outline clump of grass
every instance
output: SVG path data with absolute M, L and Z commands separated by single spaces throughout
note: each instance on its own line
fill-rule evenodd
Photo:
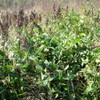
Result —
M 7 20 L 5 20 L 4 22 L 3 20 L 3 25 L 0 21 L 0 25 L 2 33 L 2 39 L 5 41 L 9 40 L 8 39 L 8 30 L 9 28 Z
M 24 10 L 22 9 L 20 9 L 18 15 L 18 16 L 17 20 L 18 26 L 19 31 L 23 25 L 24 19 Z
M 53 11 L 56 12 L 56 7 L 55 2 L 53 6 Z
M 57 14 L 57 17 L 61 17 L 61 6 L 59 6 L 56 14 Z
M 28 20 L 28 16 L 25 16 L 24 19 L 24 26 L 27 27 L 29 21 Z
M 39 20 L 40 24 L 42 20 L 42 15 L 40 13 L 39 15 Z
M 46 26 L 48 26 L 49 22 L 49 18 L 47 16 L 46 21 Z

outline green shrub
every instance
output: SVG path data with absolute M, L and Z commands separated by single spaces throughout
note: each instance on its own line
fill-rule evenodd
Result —
M 59 99 L 64 100 L 99 100 L 100 96 L 100 62 L 100 47 L 93 48 L 95 44 L 96 45 L 100 43 L 99 39 L 97 42 L 99 30 L 99 23 L 95 23 L 95 19 L 94 21 L 90 16 L 86 16 L 83 14 L 78 12 L 74 12 L 67 14 L 62 13 L 62 17 L 55 20 L 52 20 L 49 24 L 49 26 L 44 28 L 44 30 L 43 34 L 40 34 L 38 28 L 34 28 L 32 37 L 27 28 L 21 30 L 22 34 L 22 37 L 25 36 L 27 40 L 29 47 L 30 48 L 23 47 L 20 43 L 20 50 L 19 47 L 19 38 L 14 38 L 16 39 L 12 41 L 8 41 L 8 50 L 4 56 L 4 52 L 0 51 L 0 61 L 4 64 L 1 64 L 0 71 L 0 80 L 1 78 L 0 87 L 0 95 L 1 100 L 5 99 L 9 100 L 13 98 L 18 100 L 26 96 L 30 93 L 30 96 L 36 99 L 53 100 Z M 48 28 L 50 28 L 51 28 L 51 32 L 48 32 Z

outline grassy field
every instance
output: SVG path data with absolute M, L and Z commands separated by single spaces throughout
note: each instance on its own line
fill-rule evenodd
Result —
M 93 4 L 96 9 L 99 9 L 100 7 L 100 1 L 98 0 L 0 0 L 0 8 L 3 9 L 9 8 L 12 9 L 18 9 L 20 7 L 27 8 L 25 9 L 30 9 L 34 8 L 42 12 L 46 12 L 44 11 L 48 12 L 51 11 L 54 3 L 59 6 L 59 5 L 62 1 L 64 6 L 66 6 L 64 7 L 69 6 L 74 9 L 81 9 L 82 7 L 82 5 L 80 4 L 84 3 L 89 2 Z
M 98 10 L 99 6 L 96 0 L 97 6 L 93 5 L 94 1 L 88 2 L 84 0 L 85 4 L 76 0 L 71 1 L 67 2 L 63 2 L 55 1 L 57 2 L 48 1 L 44 1 L 40 0 L 40 2 L 35 2 L 34 7 L 19 7 L 13 10 L 11 8 L 7 8 L 5 3 L 6 9 L 2 9 L 0 13 L 0 100 L 99 100 L 100 98 L 100 10 Z

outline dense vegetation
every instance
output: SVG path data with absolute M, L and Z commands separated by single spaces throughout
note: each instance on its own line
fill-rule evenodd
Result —
M 0 22 L 1 30 L 1 37 L 2 41 L 0 41 L 1 46 L 0 55 L 0 100 L 99 100 L 100 98 L 100 39 L 100 16 L 99 18 L 100 11 L 94 12 L 96 11 L 86 9 L 84 5 L 81 12 L 72 10 L 73 11 L 69 11 L 68 6 L 65 12 L 62 7 L 60 5 L 57 11 L 54 6 L 54 12 L 53 16 L 49 15 L 46 21 L 46 25 L 41 22 L 41 17 L 36 18 L 36 14 L 32 13 L 29 19 L 27 16 L 27 21 L 22 8 L 19 12 L 17 18 L 17 22 L 15 19 L 13 23 L 7 21 L 9 19 L 6 15 L 6 22 Z M 15 18 L 16 20 L 16 16 L 14 14 Z M 45 22 L 45 20 L 42 21 Z M 8 25 L 11 24 L 11 26 Z

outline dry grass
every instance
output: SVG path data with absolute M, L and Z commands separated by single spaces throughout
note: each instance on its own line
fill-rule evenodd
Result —
M 27 27 L 28 24 L 33 22 L 33 20 L 35 20 L 37 24 L 43 23 L 44 25 L 44 22 L 47 27 L 49 20 L 50 19 L 46 16 L 49 14 L 52 15 L 52 19 L 56 19 L 58 16 L 61 17 L 61 12 L 60 14 L 61 10 L 60 5 L 63 5 L 64 10 L 69 9 L 71 11 L 76 10 L 80 10 L 81 12 L 82 7 L 82 3 L 85 3 L 87 8 L 87 1 L 89 0 L 70 0 L 66 2 L 66 0 L 62 0 L 65 2 L 61 3 L 61 0 L 52 0 L 50 1 L 46 0 L 42 0 L 39 2 L 35 2 L 35 3 L 34 7 L 25 8 L 25 9 L 16 8 L 15 10 L 9 9 L 5 10 L 1 10 L 0 15 L 1 29 L 2 33 L 5 33 L 4 29 L 6 28 L 7 29 L 6 32 L 7 33 L 9 27 L 11 26 L 15 27 L 20 30 L 23 25 L 25 26 L 23 27 Z M 94 3 L 95 6 L 95 3 L 98 10 L 99 6 L 98 4 L 100 3 L 100 2 L 98 3 L 97 1 L 93 1 L 91 2 Z M 92 17 L 94 16 L 93 9 L 90 9 L 90 12 Z M 87 13 L 88 15 L 88 12 L 84 12 Z M 34 25 L 37 26 L 39 25 Z
M 54 10 L 52 9 L 54 4 L 55 4 L 56 10 L 58 8 L 61 3 L 63 4 L 64 9 L 65 8 L 68 6 L 70 6 L 70 9 L 81 10 L 82 6 L 82 3 L 86 3 L 85 4 L 89 1 L 93 4 L 96 9 L 99 9 L 100 7 L 100 1 L 98 0 L 93 1 L 95 0 L 40 0 L 41 1 L 35 1 L 34 6 L 31 5 L 30 7 L 29 5 L 25 7 L 24 6 L 25 12 L 26 13 L 30 14 L 28 13 L 32 11 L 31 10 L 35 9 L 37 11 L 35 12 L 46 14 L 48 14 Z M 15 8 L 14 8 L 13 7 L 13 11 L 11 7 L 11 10 L 9 7 L 8 9 L 8 13 L 9 11 L 12 12 L 14 11 L 14 9 L 17 11 L 19 10 L 19 7 Z M 1 9 L 1 12 L 5 12 L 5 9 Z M 63 3 L 62 2 L 60 1 L 63 1 Z
M 38 23 L 46 21 L 46 27 L 49 21 L 50 20 L 46 17 L 45 16 L 52 13 L 53 14 L 52 18 L 55 19 L 56 19 L 57 16 L 59 16 L 60 18 L 61 14 L 60 15 L 61 10 L 60 5 L 63 5 L 63 7 L 65 10 L 68 9 L 71 11 L 76 10 L 80 10 L 81 12 L 82 7 L 82 3 L 85 3 L 87 7 L 87 4 L 86 4 L 88 0 L 67 0 L 69 1 L 63 0 L 65 2 L 61 3 L 62 0 L 49 0 L 51 1 L 46 0 L 42 0 L 39 2 L 36 1 L 34 5 L 34 7 L 25 8 L 23 11 L 20 11 L 20 8 L 16 8 L 15 10 L 9 9 L 8 8 L 6 12 L 6 10 L 1 10 L 0 15 L 0 21 L 3 27 L 5 26 L 3 25 L 5 22 L 6 20 L 6 24 L 7 22 L 9 26 L 19 27 L 17 28 L 19 29 L 24 25 L 25 27 L 34 20 Z M 99 5 L 100 1 L 99 3 L 96 1 L 92 1 L 97 8 L 98 9 L 99 7 Z M 93 12 L 91 8 L 91 14 L 93 17 Z

